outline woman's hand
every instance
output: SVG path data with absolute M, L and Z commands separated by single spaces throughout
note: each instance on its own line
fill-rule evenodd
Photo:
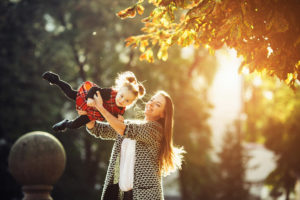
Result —
M 124 117 L 122 115 L 118 115 L 118 120 L 123 123 L 124 121 Z
M 125 130 L 126 126 L 123 122 L 123 119 L 119 117 L 120 118 L 117 118 L 110 113 L 110 112 L 105 109 L 103 105 L 103 101 L 101 95 L 99 91 L 98 90 L 94 96 L 94 98 L 96 106 L 95 106 L 96 108 L 104 117 L 113 129 L 121 135 L 123 135 Z
M 95 124 L 95 121 L 91 121 L 87 123 L 86 126 L 89 130 L 90 129 L 94 128 Z
M 82 110 L 77 110 L 79 116 L 80 115 L 87 115 L 87 112 Z
M 86 126 L 88 129 L 92 129 L 94 127 L 95 123 L 95 121 L 91 121 L 87 123 Z M 80 115 L 87 115 L 87 112 L 82 110 L 77 110 L 79 116 Z
M 95 106 L 98 107 L 98 108 L 103 106 L 103 100 L 101 96 L 100 91 L 97 91 L 95 95 L 94 96 Z
M 95 107 L 96 106 L 95 101 L 93 98 L 88 98 L 87 103 L 87 105 L 91 107 Z

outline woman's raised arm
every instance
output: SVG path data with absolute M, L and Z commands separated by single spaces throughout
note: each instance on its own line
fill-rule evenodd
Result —
M 86 124 L 86 125 L 88 132 L 92 135 L 96 137 L 98 137 L 105 140 L 115 140 L 118 136 L 119 135 L 107 122 L 91 121 Z M 78 110 L 77 111 L 79 115 L 86 115 L 87 113 L 86 111 Z
M 103 101 L 99 91 L 97 91 L 97 92 L 94 96 L 95 106 L 96 108 L 103 116 L 115 131 L 121 135 L 123 135 L 125 130 L 126 126 L 123 121 L 122 121 L 115 117 L 103 107 Z

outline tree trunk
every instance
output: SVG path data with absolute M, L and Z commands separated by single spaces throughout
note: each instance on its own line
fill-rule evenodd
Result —
M 288 187 L 286 187 L 286 196 L 285 200 L 289 200 L 290 198 L 289 199 L 290 192 L 290 188 Z
M 84 142 L 85 159 L 84 163 L 85 163 L 88 169 L 87 176 L 87 183 L 89 184 L 93 184 L 92 179 L 91 181 L 91 176 L 89 176 L 89 169 L 91 168 L 92 162 L 91 157 L 92 159 L 91 143 L 90 139 L 89 139 L 86 134 L 83 138 Z M 74 42 L 71 42 L 71 45 L 73 52 L 75 60 L 78 65 L 79 69 L 79 75 L 83 82 L 84 81 L 86 80 L 86 75 L 83 68 L 84 65 L 85 64 L 80 62 L 78 52 L 75 46 Z

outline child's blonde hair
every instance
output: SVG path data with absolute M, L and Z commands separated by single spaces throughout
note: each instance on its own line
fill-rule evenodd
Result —
M 142 83 L 138 82 L 133 72 L 129 71 L 127 71 L 119 74 L 115 81 L 115 84 L 114 89 L 118 91 L 121 87 L 126 87 L 135 95 L 136 99 L 140 99 L 144 96 L 146 92 L 144 86 L 143 87 Z

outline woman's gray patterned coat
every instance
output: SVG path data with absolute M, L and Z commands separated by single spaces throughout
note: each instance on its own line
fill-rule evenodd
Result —
M 108 169 L 101 199 L 104 200 L 108 199 L 111 200 L 119 197 L 112 197 L 117 194 L 109 194 L 112 193 L 119 193 L 118 189 L 112 189 L 113 186 L 117 186 L 119 179 L 119 162 L 120 158 L 121 144 L 124 138 L 128 138 L 136 140 L 135 162 L 134 169 L 133 198 L 133 200 L 164 200 L 162 188 L 162 179 L 159 173 L 159 150 L 161 145 L 162 135 L 162 127 L 158 122 L 152 121 L 125 121 L 126 125 L 124 136 L 119 135 L 107 122 L 99 122 L 97 121 L 93 129 L 88 130 L 93 136 L 106 140 L 115 140 Z

